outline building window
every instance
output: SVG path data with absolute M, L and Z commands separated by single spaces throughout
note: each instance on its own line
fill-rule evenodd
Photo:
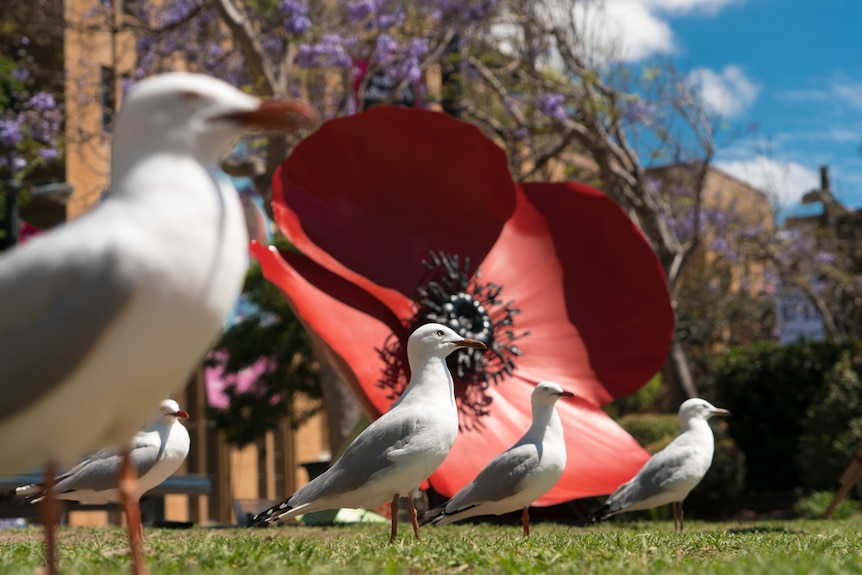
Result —
M 110 67 L 102 66 L 100 71 L 101 75 L 101 97 L 102 119 L 102 126 L 104 130 L 110 131 L 115 113 L 116 109 L 116 87 L 114 70 Z

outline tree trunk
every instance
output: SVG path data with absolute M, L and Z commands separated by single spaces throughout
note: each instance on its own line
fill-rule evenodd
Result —
M 692 376 L 686 352 L 681 342 L 674 336 L 663 371 L 666 389 L 668 390 L 667 407 L 674 410 L 685 400 L 699 395 Z
M 327 355 L 315 345 L 315 353 L 320 366 L 320 382 L 326 411 L 329 436 L 330 452 L 334 458 L 351 435 L 363 414 L 360 404 L 332 364 L 328 359 Z

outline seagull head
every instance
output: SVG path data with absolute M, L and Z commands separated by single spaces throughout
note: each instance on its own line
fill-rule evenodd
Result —
M 480 341 L 463 337 L 447 326 L 435 323 L 429 323 L 421 326 L 414 331 L 408 339 L 407 348 L 408 357 L 412 363 L 415 359 L 433 357 L 445 358 L 454 351 L 461 348 L 468 348 L 486 349 L 486 345 Z
M 189 414 L 185 411 L 181 409 L 176 401 L 169 399 L 161 401 L 160 408 L 160 412 L 162 420 L 171 423 L 178 418 L 187 419 L 189 418 Z
M 544 381 L 537 384 L 531 395 L 531 401 L 534 406 L 552 406 L 562 397 L 575 397 L 574 393 L 565 390 L 557 383 L 549 381 Z
M 682 403 L 679 410 L 679 415 L 680 423 L 685 427 L 686 422 L 695 419 L 700 419 L 707 420 L 714 416 L 731 416 L 730 411 L 722 408 L 717 408 L 707 401 L 699 398 L 692 398 Z
M 310 126 L 316 118 L 315 110 L 307 103 L 296 100 L 263 100 L 243 92 L 221 80 L 200 74 L 173 72 L 150 77 L 137 84 L 126 96 L 114 127 L 114 155 L 119 155 L 121 167 L 124 154 L 137 155 L 155 150 L 191 155 L 205 165 L 216 165 L 240 137 L 247 133 L 282 132 Z

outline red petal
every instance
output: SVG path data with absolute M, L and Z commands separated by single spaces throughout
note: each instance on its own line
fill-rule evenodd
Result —
M 260 262 L 265 277 L 282 289 L 288 302 L 308 329 L 310 335 L 326 345 L 335 364 L 341 374 L 364 404 L 369 414 L 378 415 L 386 410 L 391 403 L 384 390 L 376 384 L 381 375 L 383 365 L 376 350 L 392 333 L 406 340 L 407 335 L 398 318 L 378 300 L 352 284 L 324 269 L 297 252 L 284 252 L 252 242 L 250 248 L 252 255 Z
M 522 191 L 518 189 L 515 213 L 502 231 L 499 239 L 480 266 L 481 281 L 501 285 L 500 300 L 513 302 L 511 306 L 519 310 L 511 329 L 517 334 L 529 332 L 514 343 L 523 353 L 514 359 L 516 366 L 515 377 L 535 383 L 544 380 L 554 381 L 581 397 L 599 405 L 610 400 L 610 395 L 604 387 L 604 382 L 598 381 L 591 366 L 590 358 L 577 326 L 572 323 L 566 313 L 567 301 L 562 282 L 563 272 L 557 254 L 570 246 L 555 246 L 545 219 L 526 198 Z M 510 377 L 500 383 L 500 389 L 505 390 Z
M 522 187 L 530 201 L 546 217 L 562 268 L 568 319 L 577 327 L 596 377 L 615 399 L 634 392 L 659 371 L 666 358 L 674 328 L 674 316 L 663 271 L 657 257 L 645 237 L 616 203 L 601 192 L 583 184 L 571 183 L 523 183 Z
M 364 113 L 327 121 L 317 132 L 302 142 L 282 165 L 274 178 L 273 203 L 277 222 L 297 248 L 315 261 L 373 293 L 376 288 L 366 285 L 369 281 L 412 298 L 425 270 L 421 262 L 433 250 L 459 254 L 477 263 L 485 255 L 513 210 L 515 191 L 504 152 L 473 126 L 442 113 L 381 106 Z M 389 295 L 379 294 L 385 302 Z
M 566 438 L 567 464 L 561 479 L 548 493 L 537 501 L 536 505 L 551 505 L 575 499 L 610 493 L 619 485 L 632 478 L 649 457 L 648 453 L 626 432 L 600 409 L 580 398 L 559 400 L 556 407 L 562 419 Z M 449 498 L 470 481 L 496 456 L 519 440 L 532 423 L 530 395 L 535 386 L 514 376 L 493 390 L 493 416 L 486 419 L 486 428 L 481 432 L 462 432 L 443 464 L 429 479 L 436 492 Z

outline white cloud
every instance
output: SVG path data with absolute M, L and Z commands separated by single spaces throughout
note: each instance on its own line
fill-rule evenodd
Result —
M 862 110 L 862 82 L 855 82 L 840 78 L 832 81 L 832 89 L 835 97 L 850 107 L 858 110 Z
M 793 207 L 799 203 L 803 194 L 807 192 L 820 187 L 820 179 L 819 172 L 792 161 L 780 161 L 761 155 L 756 155 L 752 159 L 744 160 L 716 161 L 715 167 L 767 193 L 778 205 L 782 209 Z
M 597 39 L 602 46 L 615 47 L 619 52 L 619 57 L 626 61 L 638 61 L 657 54 L 669 54 L 675 50 L 672 32 L 667 22 L 663 21 L 650 11 L 644 2 L 639 0 L 611 0 L 607 2 L 605 15 L 607 22 L 598 29 L 602 31 Z
M 708 15 L 713 15 L 729 5 L 736 3 L 740 3 L 740 0 L 642 0 L 643 4 L 652 9 L 674 13 L 686 14 L 691 12 L 698 11 Z
M 677 48 L 671 28 L 667 20 L 668 16 L 687 16 L 691 14 L 714 15 L 729 5 L 746 0 L 605 0 L 604 3 L 579 2 L 575 4 L 575 12 L 579 21 L 587 23 L 595 47 L 599 53 L 609 54 L 624 61 L 638 61 L 657 55 L 666 55 L 676 52 Z M 570 0 L 562 0 L 567 4 Z
M 693 90 L 699 95 L 707 109 L 723 117 L 737 117 L 745 113 L 757 97 L 759 90 L 759 86 L 749 79 L 739 66 L 727 66 L 718 73 L 710 69 L 700 68 L 692 70 L 688 75 L 688 80 Z
M 827 132 L 827 138 L 829 141 L 841 143 L 853 143 L 857 144 L 862 143 L 862 132 L 849 128 L 837 126 L 832 126 Z

